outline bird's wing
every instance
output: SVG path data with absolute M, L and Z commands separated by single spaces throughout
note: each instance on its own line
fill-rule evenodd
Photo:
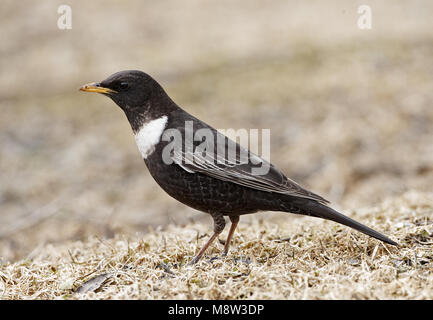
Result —
M 209 144 L 207 139 L 205 142 L 188 140 L 187 136 L 183 135 L 185 145 L 188 144 L 194 148 L 175 148 L 170 153 L 171 160 L 189 173 L 198 172 L 222 180 L 227 181 L 258 190 L 278 193 L 312 199 L 324 204 L 330 203 L 326 199 L 303 188 L 298 184 L 284 175 L 281 171 L 269 162 L 241 146 L 215 130 L 213 133 L 219 137 Z M 235 150 L 229 157 L 229 149 Z M 203 152 L 203 142 L 206 147 L 206 152 Z M 224 141 L 224 143 L 218 143 L 218 141 Z M 201 145 L 201 149 L 196 148 Z

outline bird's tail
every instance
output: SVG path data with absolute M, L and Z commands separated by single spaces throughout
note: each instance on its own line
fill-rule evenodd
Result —
M 350 227 L 384 242 L 398 247 L 398 244 L 382 234 L 352 219 L 346 216 L 323 204 L 321 204 L 315 201 L 310 200 L 302 206 L 302 213 L 305 214 L 325 219 L 334 221 Z

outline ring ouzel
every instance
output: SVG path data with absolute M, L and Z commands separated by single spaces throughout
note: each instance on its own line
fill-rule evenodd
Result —
M 355 229 L 391 245 L 398 245 L 382 234 L 336 211 L 329 206 L 329 202 L 320 196 L 303 188 L 298 184 L 288 178 L 275 166 L 224 136 L 210 126 L 181 109 L 166 93 L 162 87 L 150 76 L 144 72 L 133 70 L 128 70 L 115 73 L 99 83 L 90 83 L 80 87 L 82 91 L 101 93 L 109 97 L 123 110 L 131 125 L 138 148 L 153 178 L 170 196 L 193 208 L 210 214 L 214 221 L 214 233 L 190 263 L 196 263 L 225 227 L 224 216 L 228 216 L 232 222 L 224 248 L 223 255 L 227 254 L 231 240 L 241 215 L 264 211 L 280 211 L 322 218 L 337 222 Z M 203 139 L 194 139 L 198 130 L 209 133 L 214 138 L 206 139 L 206 148 L 202 147 Z M 182 146 L 173 146 L 174 136 L 173 129 L 182 140 Z M 164 136 L 164 132 L 172 132 L 168 139 Z M 258 166 L 267 170 L 257 173 Z

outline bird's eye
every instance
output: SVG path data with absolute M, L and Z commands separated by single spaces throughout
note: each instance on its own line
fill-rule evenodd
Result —
M 129 86 L 127 82 L 121 82 L 119 85 L 119 86 L 121 90 L 125 90 L 128 89 Z

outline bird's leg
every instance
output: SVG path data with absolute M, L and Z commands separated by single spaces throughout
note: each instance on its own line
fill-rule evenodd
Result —
M 211 237 L 198 253 L 189 264 L 191 265 L 197 263 L 207 249 L 213 242 L 224 229 L 225 225 L 225 221 L 223 216 L 215 214 L 216 215 L 212 215 L 212 216 L 214 220 L 214 233 Z
M 224 248 L 223 256 L 226 256 L 228 253 L 232 237 L 239 221 L 239 216 L 230 216 L 230 219 L 232 223 L 228 234 L 226 242 Z

